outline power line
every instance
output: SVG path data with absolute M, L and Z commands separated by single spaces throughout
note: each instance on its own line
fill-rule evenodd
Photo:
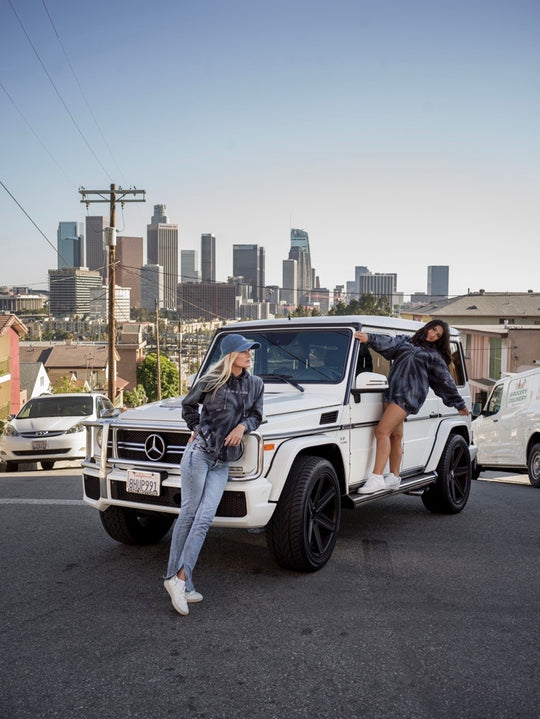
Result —
M 49 81 L 69 116 L 82 139 L 98 164 L 105 174 L 110 178 L 110 175 L 103 165 L 79 126 L 48 71 L 45 65 L 32 41 L 25 27 L 10 0 L 7 0 L 26 37 L 45 73 Z
M 119 168 L 111 148 L 107 140 L 88 100 L 83 90 L 82 85 L 66 51 L 54 22 L 52 18 L 49 10 L 44 0 L 41 1 L 57 39 L 70 69 L 80 91 L 82 97 L 102 139 L 116 167 L 122 176 L 123 174 Z

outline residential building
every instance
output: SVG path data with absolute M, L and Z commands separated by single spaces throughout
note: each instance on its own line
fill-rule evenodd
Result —
M 26 335 L 27 331 L 25 326 L 15 314 L 0 314 L 0 423 L 5 421 L 10 413 L 18 413 L 21 406 L 20 359 L 19 340 Z
M 58 270 L 67 267 L 84 267 L 84 234 L 83 223 L 67 221 L 59 223 L 57 234 Z
M 51 383 L 43 363 L 39 362 L 32 363 L 20 362 L 21 406 L 29 399 L 51 391 Z
M 86 315 L 90 312 L 91 287 L 102 287 L 102 277 L 98 271 L 91 271 L 85 268 L 66 267 L 58 270 L 49 270 L 50 312 L 53 316 L 78 315 Z
M 105 237 L 105 230 L 109 225 L 109 219 L 103 216 L 86 216 L 86 266 L 88 269 L 98 271 L 105 281 L 107 278 L 107 255 L 104 243 Z
M 146 341 L 144 338 L 144 325 L 137 323 L 125 323 L 119 332 L 116 347 L 119 357 L 117 365 L 117 372 L 126 382 L 126 389 L 133 391 L 137 384 L 137 369 L 144 359 L 144 352 L 146 345 Z
M 144 264 L 143 241 L 142 237 L 121 235 L 117 237 L 116 257 L 117 261 L 116 276 L 116 284 L 124 288 L 130 288 L 130 297 L 131 307 L 141 308 L 141 268 Z
M 477 325 L 496 324 L 535 325 L 540 324 L 540 293 L 526 292 L 486 292 L 482 290 L 478 292 L 427 303 L 402 312 L 404 318 L 415 319 L 426 322 L 433 318 L 443 319 L 451 325 Z
M 163 306 L 167 309 L 176 309 L 178 277 L 179 250 L 178 245 L 178 226 L 169 223 L 165 205 L 155 205 L 151 223 L 147 227 L 147 264 L 160 265 L 163 269 L 163 283 L 164 287 L 163 298 Z
M 216 239 L 214 235 L 210 234 L 201 234 L 201 278 L 202 282 L 216 282 Z

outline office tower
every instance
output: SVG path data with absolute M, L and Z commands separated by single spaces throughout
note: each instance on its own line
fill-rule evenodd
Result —
M 181 250 L 181 261 L 180 282 L 201 282 L 201 274 L 198 268 L 198 253 L 194 250 Z
M 59 269 L 66 267 L 84 267 L 84 235 L 83 224 L 79 222 L 60 222 L 57 231 L 58 268 Z
M 202 282 L 200 283 L 179 283 L 178 288 L 178 314 L 185 320 L 201 320 L 205 321 L 217 319 L 236 319 L 235 285 L 231 283 Z
M 99 272 L 87 270 L 86 268 L 65 267 L 57 270 L 49 270 L 50 314 L 54 316 L 77 315 L 89 314 L 91 298 L 91 287 L 102 287 L 102 278 Z
M 265 258 L 264 249 L 255 244 L 233 244 L 233 274 L 235 278 L 243 277 L 244 283 L 251 287 L 251 299 L 256 302 L 261 301 L 265 282 Z
M 178 277 L 178 262 L 179 258 L 178 245 L 178 226 L 168 222 L 165 205 L 155 205 L 151 224 L 147 226 L 147 264 L 163 266 L 164 291 L 163 306 L 167 309 L 176 309 Z
M 289 305 L 298 305 L 298 262 L 294 259 L 288 259 L 282 261 L 282 280 L 281 301 L 283 301 Z
M 107 280 L 107 255 L 104 244 L 105 236 L 105 230 L 109 225 L 109 220 L 103 216 L 86 216 L 86 267 L 90 270 L 95 270 L 99 271 L 104 279 Z
M 107 322 L 108 318 L 109 294 L 107 285 L 100 287 L 90 287 L 90 305 L 89 316 L 93 319 L 101 319 Z M 115 286 L 114 318 L 118 322 L 130 322 L 130 308 L 132 304 L 130 296 L 130 289 L 126 287 Z
M 154 314 L 156 307 L 156 300 L 157 300 L 159 308 L 163 308 L 164 288 L 163 268 L 158 265 L 153 265 L 147 264 L 141 268 L 141 307 Z
M 215 282 L 216 276 L 216 239 L 214 235 L 210 234 L 201 234 L 201 276 L 202 282 Z
M 144 262 L 143 247 L 143 237 L 117 236 L 116 261 L 116 283 L 121 287 L 130 288 L 130 296 L 131 306 L 137 308 L 141 307 L 141 278 L 140 269 Z
M 397 274 L 393 273 L 370 273 L 359 275 L 359 295 L 370 294 L 380 298 L 385 296 L 392 304 L 392 299 L 396 293 L 397 279 Z
M 355 275 L 354 286 L 355 284 L 354 290 L 351 290 L 352 293 L 350 299 L 358 299 L 360 292 L 360 275 L 369 275 L 371 274 L 369 270 L 366 266 L 355 266 Z
M 449 290 L 449 266 L 428 266 L 427 279 L 427 294 L 431 301 L 441 299 L 447 299 Z
M 291 229 L 290 234 L 290 238 L 291 244 L 289 254 L 289 260 L 296 260 L 297 264 L 297 272 L 298 302 L 302 303 L 305 302 L 305 294 L 312 288 L 313 276 L 311 261 L 308 232 L 300 229 Z

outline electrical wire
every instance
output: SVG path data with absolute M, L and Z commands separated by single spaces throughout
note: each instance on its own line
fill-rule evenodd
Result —
M 32 41 L 23 23 L 10 0 L 7 0 L 10 6 L 30 45 L 49 81 L 79 134 L 96 161 L 107 177 L 112 180 L 111 176 L 102 163 L 79 126 L 68 106 L 54 82 L 43 61 Z

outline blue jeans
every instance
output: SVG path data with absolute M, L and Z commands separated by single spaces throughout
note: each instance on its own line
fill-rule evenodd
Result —
M 181 461 L 181 508 L 173 529 L 166 578 L 171 578 L 183 567 L 186 575 L 186 590 L 191 592 L 194 588 L 192 574 L 207 533 L 214 517 L 228 480 L 228 471 L 229 463 L 217 460 L 204 449 L 201 440 L 196 438 L 192 443 L 188 444 Z

